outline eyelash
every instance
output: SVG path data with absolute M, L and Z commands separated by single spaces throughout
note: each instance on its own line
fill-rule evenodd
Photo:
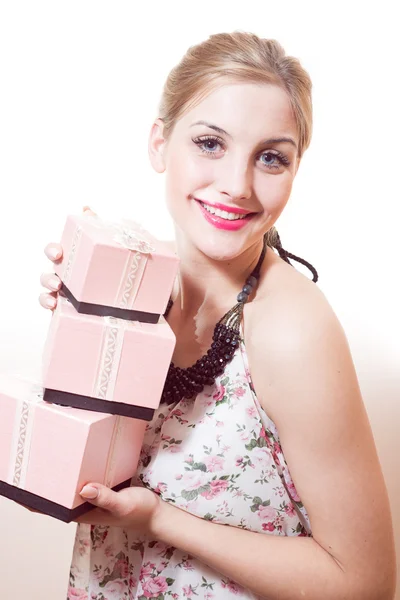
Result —
M 221 145 L 225 144 L 222 139 L 212 135 L 208 135 L 192 139 L 193 142 L 200 148 L 201 152 L 205 153 L 211 156 L 216 154 L 215 151 L 208 150 L 204 148 L 201 148 L 201 145 L 208 141 L 213 141 Z M 261 155 L 269 154 L 277 158 L 281 165 L 286 166 L 290 166 L 290 162 L 287 157 L 278 151 L 274 152 L 268 150 L 262 153 Z M 265 167 L 275 169 L 280 167 L 277 166 L 264 164 Z

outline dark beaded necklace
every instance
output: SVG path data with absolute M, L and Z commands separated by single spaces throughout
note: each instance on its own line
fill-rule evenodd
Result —
M 244 305 L 258 282 L 261 266 L 267 251 L 267 240 L 265 235 L 263 248 L 257 264 L 237 297 L 237 304 L 228 311 L 216 324 L 213 335 L 213 341 L 207 353 L 192 366 L 184 369 L 177 367 L 171 362 L 162 394 L 161 403 L 171 404 L 184 398 L 189 399 L 202 391 L 206 385 L 212 385 L 218 375 L 222 374 L 227 363 L 231 361 L 240 341 L 240 326 Z M 173 303 L 170 297 L 164 317 L 168 315 Z

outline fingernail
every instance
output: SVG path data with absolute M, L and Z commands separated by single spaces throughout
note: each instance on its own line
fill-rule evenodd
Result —
M 50 308 L 54 308 L 56 304 L 56 300 L 54 298 L 50 297 L 46 299 L 46 306 Z
M 58 290 L 60 286 L 60 280 L 56 278 L 50 278 L 49 280 L 49 284 L 54 290 Z
M 48 253 L 51 259 L 56 260 L 59 256 L 60 253 L 58 249 L 52 247 L 48 249 Z
M 82 489 L 80 493 L 80 495 L 84 497 L 84 498 L 93 499 L 97 498 L 99 494 L 99 490 L 96 488 L 89 485 L 85 485 Z

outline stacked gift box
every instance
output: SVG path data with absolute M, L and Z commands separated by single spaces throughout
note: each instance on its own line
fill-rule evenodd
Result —
M 44 349 L 42 379 L 41 384 L 14 378 L 3 378 L 0 382 L 0 494 L 68 523 L 94 507 L 81 498 L 79 492 L 87 482 L 99 482 L 115 490 L 129 486 L 136 471 L 146 426 L 159 404 L 175 344 L 175 337 L 164 316 L 177 272 L 179 260 L 165 242 L 159 241 L 135 223 L 124 221 L 120 223 L 105 222 L 94 216 L 68 216 L 62 237 L 63 257 L 54 268 L 62 283 L 57 305 L 53 313 Z

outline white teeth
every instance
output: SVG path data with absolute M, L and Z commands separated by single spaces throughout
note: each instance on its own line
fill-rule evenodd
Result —
M 201 202 L 200 202 L 204 209 L 205 208 L 210 213 L 228 220 L 235 220 L 242 219 L 246 217 L 246 215 L 241 215 L 234 213 L 232 213 L 212 207 Z

